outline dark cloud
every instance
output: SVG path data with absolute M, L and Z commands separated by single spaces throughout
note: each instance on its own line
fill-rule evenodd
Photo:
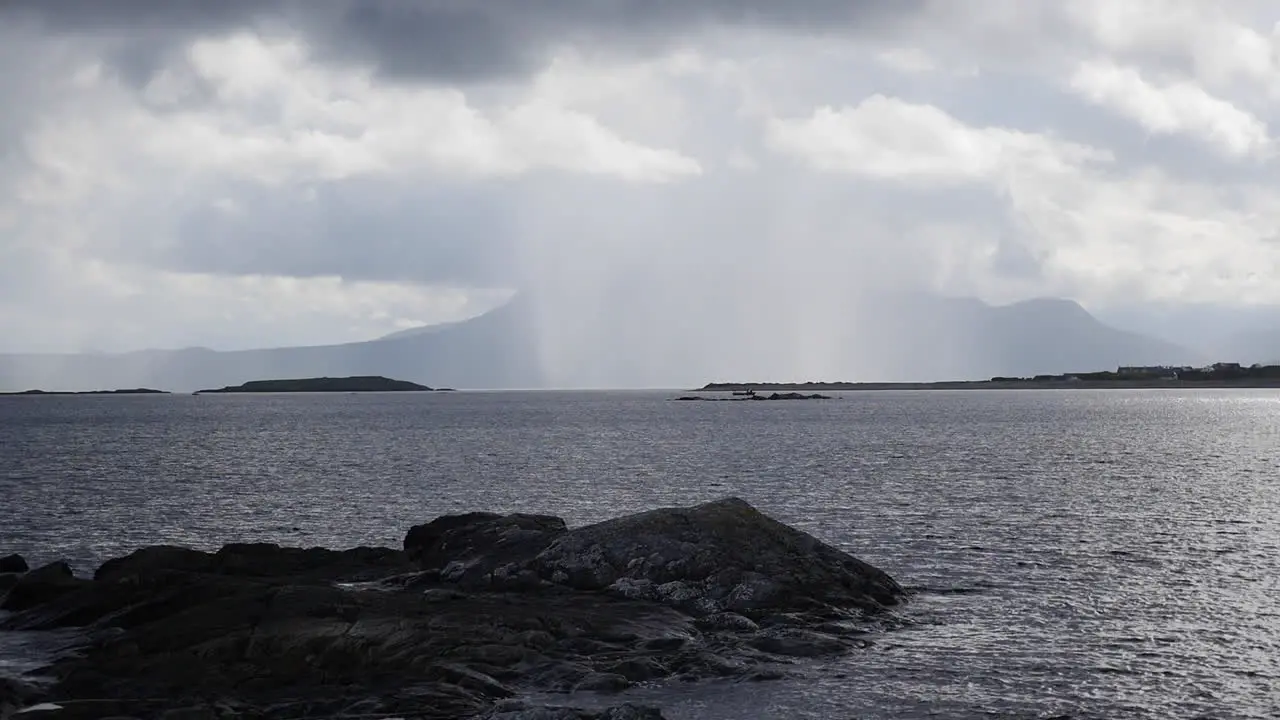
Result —
M 117 59 L 129 77 L 143 77 L 162 60 L 164 49 L 193 35 L 222 32 L 245 26 L 290 27 L 306 35 L 320 54 L 334 60 L 370 62 L 386 75 L 398 78 L 459 81 L 516 76 L 536 68 L 553 46 L 567 42 L 588 44 L 621 52 L 641 52 L 675 42 L 708 27 L 731 25 L 811 32 L 875 32 L 916 12 L 930 0 L 725 0 L 694 2 L 673 0 L 335 0 L 331 2 L 220 0 L 5 0 L 0 3 L 0 22 L 25 21 L 51 33 L 102 33 L 135 41 Z
M 135 260 L 171 269 L 234 275 L 259 273 L 301 276 L 341 275 L 350 280 L 386 280 L 451 283 L 478 286 L 502 285 L 512 279 L 512 227 L 501 198 L 462 189 L 416 189 L 399 191 L 371 183 L 347 182 L 316 187 L 314 197 L 307 199 L 292 193 L 257 195 L 236 192 L 237 204 L 231 212 L 207 204 L 185 216 L 175 243 L 154 250 L 138 244 L 120 250 L 135 253 Z
M 0 5 L 0 11 L 14 18 L 38 23 L 52 30 L 78 32 L 120 31 L 146 29 L 193 30 L 203 31 L 236 26 L 261 13 L 270 6 L 255 0 L 149 0 L 5 0 Z

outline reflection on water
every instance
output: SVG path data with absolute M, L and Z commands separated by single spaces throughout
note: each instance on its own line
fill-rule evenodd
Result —
M 406 527 L 444 512 L 483 509 L 553 512 L 577 524 L 660 505 L 684 504 L 732 494 L 881 566 L 918 591 L 905 629 L 882 634 L 867 651 L 803 668 L 804 679 L 756 684 L 661 685 L 627 694 L 662 703 L 672 718 L 936 716 L 940 717 L 1259 718 L 1280 716 L 1280 452 L 1280 393 L 1269 391 L 1074 391 L 1058 392 L 852 393 L 837 401 L 806 403 L 672 403 L 661 393 L 473 393 L 433 395 L 107 398 L 5 398 L 0 409 L 0 551 L 16 550 L 42 561 L 67 556 L 82 573 L 109 556 L 159 541 L 209 547 L 231 540 L 263 540 L 298 545 L 398 544 Z

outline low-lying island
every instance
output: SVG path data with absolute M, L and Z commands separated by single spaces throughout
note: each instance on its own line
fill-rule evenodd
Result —
M 769 679 L 783 676 L 798 658 L 848 652 L 864 646 L 868 629 L 893 625 L 896 615 L 887 611 L 907 598 L 904 589 L 884 572 L 799 530 L 773 520 L 740 499 L 730 498 L 693 507 L 660 509 L 573 529 L 549 515 L 474 513 L 444 516 L 408 530 L 402 548 L 302 549 L 260 544 L 231 544 L 213 553 L 168 546 L 149 547 L 105 563 L 87 580 L 59 561 L 30 571 L 16 555 L 0 560 L 0 579 L 1 607 L 12 612 L 0 631 L 85 627 L 88 646 L 44 670 L 52 686 L 0 680 L 0 711 L 39 702 L 59 707 L 39 717 L 246 718 L 354 717 L 358 718 L 661 719 L 659 709 L 626 704 L 592 711 L 573 708 L 572 692 L 617 692 L 639 682 L 715 678 Z M 565 707 L 530 706 L 520 697 L 532 693 L 565 692 Z
M 435 392 L 435 388 L 408 381 L 391 379 L 381 376 L 353 376 L 333 378 L 329 377 L 251 381 L 237 386 L 228 386 L 217 389 L 200 390 L 194 394 L 257 393 L 306 393 L 329 392 Z

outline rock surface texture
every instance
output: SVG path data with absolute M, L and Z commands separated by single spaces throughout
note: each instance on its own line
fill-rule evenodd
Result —
M 617 693 L 636 683 L 721 677 L 761 680 L 778 677 L 801 658 L 849 651 L 866 644 L 867 629 L 893 624 L 891 608 L 906 597 L 899 584 L 878 569 L 762 514 L 741 500 L 729 499 L 689 508 L 660 509 L 571 530 L 560 519 L 544 515 L 475 513 L 442 517 L 409 530 L 402 551 L 372 548 L 338 551 L 238 544 L 210 553 L 161 545 L 106 562 L 91 580 L 75 578 L 65 564 L 55 563 L 21 575 L 3 601 L 14 613 L 0 624 L 0 631 L 85 627 L 89 646 L 44 670 L 56 683 L 37 691 L 24 683 L 1 687 L 0 707 L 51 701 L 64 709 L 39 715 L 46 718 L 133 717 L 354 717 L 654 720 L 660 711 L 620 702 L 608 710 L 573 709 L 573 692 Z M 565 692 L 565 708 L 525 704 L 522 695 Z

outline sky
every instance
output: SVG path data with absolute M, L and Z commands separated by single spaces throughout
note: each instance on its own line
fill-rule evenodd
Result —
M 404 328 L 471 317 L 518 294 L 536 299 L 550 355 L 590 342 L 591 328 L 624 322 L 649 344 L 718 327 L 786 326 L 797 355 L 821 358 L 823 329 L 842 322 L 845 308 L 880 291 L 925 291 L 1000 303 L 1057 296 L 1142 323 L 1142 308 L 1197 306 L 1231 311 L 1279 304 L 1275 118 L 1280 110 L 1280 44 L 1273 4 L 1257 0 L 985 0 L 966 4 L 942 0 L 709 0 L 325 0 L 267 3 L 242 0 L 0 0 L 0 353 L 199 347 L 228 349 L 365 340 Z

